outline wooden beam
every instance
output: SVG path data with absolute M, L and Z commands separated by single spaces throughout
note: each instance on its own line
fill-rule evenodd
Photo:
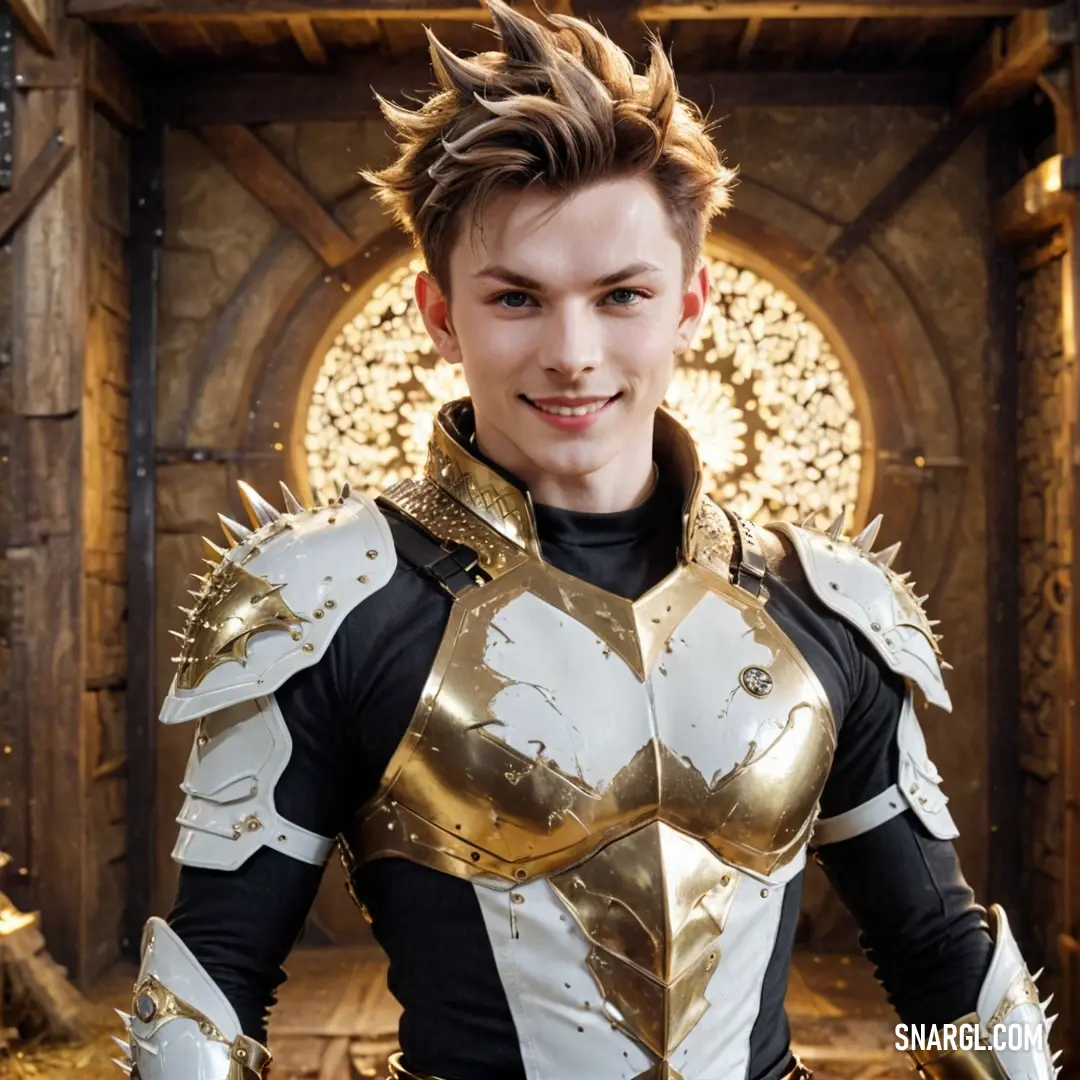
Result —
M 287 227 L 300 236 L 331 269 L 350 260 L 358 251 L 358 243 L 333 218 L 302 183 L 249 128 L 236 124 L 216 124 L 199 128 L 199 135 L 241 184 L 258 199 Z
M 386 19 L 487 21 L 486 11 L 477 3 L 468 3 L 463 0 L 363 0 L 355 5 L 336 0 L 68 0 L 68 14 L 96 21 L 148 22 L 196 19 L 238 22 L 303 16 L 339 20 L 362 19 Z M 698 20 L 765 18 L 814 19 L 820 18 L 951 17 L 981 18 L 1016 14 L 1024 10 L 1046 6 L 1045 0 L 661 0 L 639 6 L 636 13 L 643 21 Z
M 746 66 L 760 34 L 764 20 L 758 17 L 748 19 L 740 39 L 736 59 L 736 65 L 741 68 Z
M 17 40 L 15 51 L 15 84 L 17 89 L 24 92 L 50 89 L 85 90 L 93 102 L 120 125 L 126 128 L 135 128 L 142 123 L 139 99 L 125 66 L 96 33 L 75 20 L 65 20 L 59 36 L 57 52 L 52 56 L 45 56 L 24 39 Z
M 319 66 L 326 66 L 328 62 L 328 57 L 324 46 L 318 35 L 311 17 L 305 16 L 290 16 L 287 21 L 291 32 L 305 58 L 309 63 Z
M 44 145 L 22 174 L 14 189 L 0 197 L 0 244 L 6 243 L 11 230 L 17 226 L 61 175 L 74 155 L 76 147 L 65 141 L 62 130 L 58 130 Z
M 155 491 L 155 417 L 159 281 L 164 224 L 164 127 L 156 120 L 132 138 L 130 154 L 130 208 L 129 287 L 130 403 L 128 444 L 127 623 L 126 753 L 127 757 L 127 893 L 122 928 L 123 951 L 132 958 L 137 954 L 143 925 L 152 912 L 152 897 L 156 863 L 155 796 L 156 754 L 156 718 L 159 705 L 155 683 Z
M 1074 192 L 1080 189 L 1080 156 L 1058 154 L 1046 160 L 1027 174 L 997 202 L 993 211 L 993 224 L 996 241 L 1007 244 L 1033 240 L 1066 221 L 1074 199 Z
M 959 147 L 967 139 L 975 125 L 973 121 L 954 117 L 942 126 L 868 203 L 829 246 L 823 261 L 815 265 L 807 275 L 808 282 L 844 262 L 869 239 L 874 230 L 891 218 L 899 209 Z
M 51 56 L 57 52 L 57 36 L 62 0 L 9 0 L 9 5 L 12 12 L 20 22 L 30 40 L 43 52 Z
M 434 82 L 427 64 L 390 64 L 377 60 L 360 67 L 327 73 L 288 74 L 256 73 L 203 74 L 198 79 L 172 77 L 146 87 L 168 123 L 177 126 L 199 127 L 210 124 L 255 124 L 275 122 L 344 121 L 380 117 L 374 92 L 395 100 L 405 93 L 428 93 Z M 716 107 L 802 105 L 822 107 L 864 105 L 927 107 L 949 105 L 953 96 L 952 83 L 947 72 L 930 76 L 920 73 L 760 73 L 723 71 L 685 74 L 679 78 L 680 91 L 703 108 Z
M 1041 73 L 1076 37 L 1076 16 L 1073 3 L 1067 2 L 1054 7 L 1020 13 L 1008 26 L 995 28 L 989 40 L 969 64 L 962 77 L 956 108 L 965 115 L 984 115 L 993 109 L 1007 104 L 1025 90 L 1033 86 Z

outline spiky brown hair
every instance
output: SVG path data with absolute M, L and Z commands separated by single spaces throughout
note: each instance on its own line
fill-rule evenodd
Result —
M 650 37 L 650 61 L 646 75 L 635 74 L 631 58 L 595 27 L 574 17 L 548 14 L 546 27 L 498 0 L 486 0 L 502 48 L 463 60 L 448 49 L 428 30 L 431 58 L 439 89 L 414 111 L 380 99 L 381 109 L 397 135 L 399 152 L 394 162 L 380 171 L 363 173 L 381 201 L 420 246 L 429 269 L 444 291 L 448 288 L 448 259 L 462 221 L 477 214 L 493 191 L 538 183 L 564 195 L 601 180 L 645 174 L 651 176 L 668 208 L 683 247 L 685 276 L 692 274 L 711 218 L 727 205 L 734 173 L 726 167 L 697 107 L 679 97 L 673 70 L 658 40 Z

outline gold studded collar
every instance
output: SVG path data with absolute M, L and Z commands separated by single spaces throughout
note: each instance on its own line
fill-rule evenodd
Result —
M 425 473 L 441 490 L 474 513 L 499 534 L 538 559 L 542 557 L 532 499 L 528 490 L 508 474 L 497 470 L 480 459 L 472 449 L 475 426 L 471 400 L 464 398 L 445 404 L 436 416 Z M 688 432 L 666 410 L 658 409 L 654 431 L 654 457 L 663 473 L 675 479 L 683 494 L 683 532 L 682 557 L 685 562 L 693 552 L 703 496 L 701 465 L 695 444 Z

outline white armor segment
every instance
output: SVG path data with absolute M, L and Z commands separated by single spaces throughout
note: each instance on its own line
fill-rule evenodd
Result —
M 951 711 L 951 700 L 942 680 L 942 666 L 938 658 L 932 626 L 904 579 L 888 570 L 885 559 L 880 560 L 862 547 L 841 536 L 838 528 L 827 533 L 786 523 L 775 523 L 767 527 L 790 538 L 802 565 L 808 582 L 821 601 L 864 635 L 891 670 L 911 680 L 932 704 Z
M 538 879 L 507 892 L 474 885 L 519 1038 L 527 1080 L 564 1080 L 568 1077 L 608 1077 L 620 1080 L 637 1080 L 657 1076 L 655 1060 L 619 1026 L 624 1018 L 590 973 L 590 958 L 597 952 L 548 881 Z M 671 1055 L 672 1077 L 690 1080 L 738 1080 L 746 1075 L 751 1031 L 759 1013 L 761 991 L 780 920 L 785 888 L 762 889 L 760 883 L 728 867 L 734 885 L 716 915 L 723 928 L 716 949 L 718 962 L 706 987 L 704 1013 Z
M 372 499 L 354 491 L 328 507 L 282 514 L 245 536 L 238 545 L 225 552 L 205 582 L 185 631 L 185 655 L 161 711 L 160 720 L 170 724 L 197 719 L 217 710 L 271 693 L 297 672 L 318 662 L 348 613 L 390 580 L 397 562 L 390 526 Z
M 960 834 L 947 807 L 948 799 L 940 787 L 941 777 L 928 755 L 926 744 L 916 713 L 913 692 L 908 691 L 898 725 L 899 772 L 898 781 L 870 800 L 842 814 L 817 820 L 812 843 L 816 847 L 839 842 L 872 830 L 908 809 L 912 810 L 933 837 L 944 840 L 954 839 Z
M 1013 936 L 1003 908 L 994 904 L 990 909 L 995 947 L 990 966 L 978 996 L 976 1012 L 990 1043 L 993 1057 L 1007 1080 L 1051 1080 L 1058 1072 L 1049 1049 L 1049 1034 L 1053 1017 L 1047 1018 L 1045 1014 L 1051 998 L 1040 1004 L 1037 990 Z M 1025 1045 L 1020 1038 L 1005 1038 L 1005 1050 L 994 1044 L 994 1029 L 999 1025 L 1027 1030 L 1036 1046 L 1019 1049 L 1007 1049 L 1012 1044 Z
M 177 821 L 181 827 L 172 857 L 180 864 L 227 871 L 238 869 L 259 847 L 267 846 L 301 861 L 321 866 L 329 859 L 334 840 L 313 833 L 284 819 L 276 810 L 273 792 L 291 756 L 293 742 L 274 696 L 242 702 L 201 718 L 181 789 L 186 797 Z
M 237 1015 L 226 997 L 172 929 L 160 918 L 152 918 L 144 931 L 141 967 L 134 992 L 133 1016 L 122 1015 L 130 1042 L 124 1053 L 131 1063 L 117 1062 L 125 1072 L 142 1080 L 242 1080 L 263 1076 L 271 1058 L 265 1047 L 243 1034 Z

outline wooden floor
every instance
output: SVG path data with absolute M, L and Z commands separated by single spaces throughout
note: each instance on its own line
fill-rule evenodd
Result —
M 288 965 L 289 975 L 272 1019 L 270 1040 L 275 1056 L 272 1080 L 355 1080 L 384 1077 L 386 1057 L 395 1049 L 399 1009 L 385 987 L 384 962 L 379 953 L 342 947 L 295 950 Z M 819 1080 L 897 1080 L 911 1075 L 906 1059 L 892 1049 L 894 1017 L 862 957 L 818 956 L 797 952 L 786 999 L 797 1051 Z M 121 1073 L 107 1061 L 115 1053 L 107 1035 L 120 1029 L 108 1016 L 110 1006 L 126 1007 L 133 970 L 117 970 L 91 996 L 100 1012 L 101 1035 L 78 1047 L 24 1049 L 18 1056 L 0 1060 L 0 1076 L 7 1080 L 90 1080 L 119 1080 Z

